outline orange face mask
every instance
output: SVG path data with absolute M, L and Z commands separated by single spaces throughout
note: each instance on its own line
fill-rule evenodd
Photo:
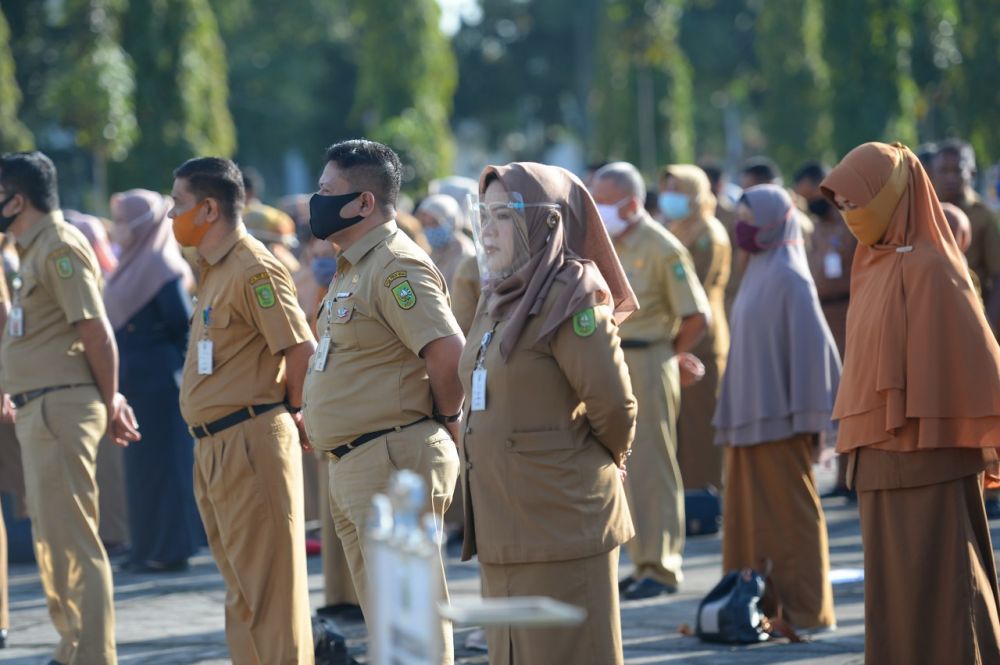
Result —
M 180 245 L 187 247 L 197 247 L 206 233 L 210 229 L 210 224 L 206 222 L 200 225 L 195 225 L 195 218 L 205 202 L 203 200 L 190 210 L 184 213 L 176 215 L 173 220 L 173 229 L 174 235 Z

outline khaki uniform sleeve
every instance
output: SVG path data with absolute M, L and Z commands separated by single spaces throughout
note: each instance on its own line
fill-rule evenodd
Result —
M 667 256 L 661 265 L 660 284 L 664 291 L 664 295 L 675 316 L 679 319 L 696 314 L 709 312 L 709 306 L 705 292 L 693 268 L 690 256 L 686 249 L 681 247 L 674 253 Z
M 306 317 L 298 303 L 294 286 L 288 272 L 280 265 L 267 266 L 259 264 L 248 270 L 245 281 L 246 305 L 249 318 L 264 337 L 272 354 L 277 354 L 297 344 L 313 339 Z
M 444 279 L 435 268 L 413 257 L 399 257 L 385 268 L 382 275 L 376 276 L 374 301 L 383 320 L 407 348 L 417 356 L 428 343 L 441 338 L 463 334 L 454 316 Z
M 50 250 L 38 272 L 39 280 L 49 291 L 62 310 L 68 323 L 72 324 L 83 320 L 95 319 L 105 316 L 105 311 L 101 294 L 101 278 L 96 266 L 96 257 L 85 256 L 82 250 L 74 248 L 70 244 L 61 243 Z
M 584 310 L 562 324 L 553 337 L 551 347 L 554 358 L 578 397 L 586 405 L 586 414 L 592 430 L 599 441 L 608 449 L 616 463 L 621 466 L 634 439 L 637 408 L 628 370 L 620 344 L 618 328 L 607 305 Z

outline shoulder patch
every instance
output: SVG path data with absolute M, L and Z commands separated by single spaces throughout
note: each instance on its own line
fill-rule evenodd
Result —
M 50 257 L 54 262 L 57 274 L 61 279 L 68 279 L 74 275 L 74 266 L 70 255 L 71 249 L 63 247 L 51 253 Z
M 574 315 L 572 320 L 574 333 L 580 337 L 587 337 L 593 334 L 596 330 L 596 318 L 593 308 L 588 308 Z
M 674 263 L 673 270 L 674 274 L 678 281 L 684 281 L 686 278 L 686 271 L 682 261 L 678 261 Z
M 406 271 L 396 271 L 386 277 L 383 283 L 386 288 L 390 287 L 392 283 L 398 279 L 408 276 Z
M 257 301 L 260 306 L 265 309 L 273 307 L 276 302 L 276 298 L 273 286 L 270 281 L 266 281 L 253 286 L 254 293 Z
M 249 279 L 250 286 L 258 282 L 262 280 L 270 280 L 270 274 L 265 271 L 252 275 Z
M 413 308 L 417 301 L 416 296 L 408 280 L 405 280 L 391 289 L 396 301 L 400 308 L 407 310 Z

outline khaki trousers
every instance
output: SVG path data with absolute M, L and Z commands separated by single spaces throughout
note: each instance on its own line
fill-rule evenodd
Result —
M 487 598 L 509 598 L 521 596 L 545 596 L 586 609 L 587 615 L 582 624 L 570 627 L 539 627 L 493 626 L 486 628 L 490 665 L 552 665 L 556 664 L 591 665 L 620 665 L 624 662 L 617 577 L 620 549 L 616 547 L 610 552 L 575 560 L 516 564 L 479 564 L 483 595 Z
M 112 442 L 106 435 L 101 440 L 98 449 L 96 478 L 99 492 L 99 535 L 103 543 L 107 543 L 109 547 L 115 545 L 124 545 L 130 542 L 130 536 L 128 522 L 127 501 L 125 493 L 123 449 Z
M 322 564 L 324 579 L 324 604 L 328 606 L 342 604 L 359 605 L 357 594 L 344 548 L 336 532 L 329 500 L 329 468 L 330 464 L 324 455 L 315 465 L 318 471 L 319 487 L 324 489 L 321 496 L 326 498 L 319 506 L 321 524 L 322 554 Z
M 635 537 L 625 545 L 636 568 L 633 574 L 637 579 L 648 577 L 665 584 L 677 586 L 684 580 L 681 570 L 685 538 L 684 515 L 684 493 L 677 453 L 676 423 L 680 399 L 679 372 L 677 362 L 666 344 L 655 344 L 647 348 L 626 350 L 625 355 L 638 408 L 636 432 L 631 455 L 627 463 L 626 495 L 636 531 Z
M 283 409 L 263 414 L 207 438 L 199 439 L 195 450 L 194 489 L 209 545 L 227 587 L 225 615 L 227 640 L 233 665 L 312 665 L 314 658 L 305 551 L 301 452 L 297 430 L 290 416 Z
M 443 538 L 444 515 L 453 497 L 460 467 L 457 449 L 446 429 L 436 422 L 428 420 L 371 441 L 339 460 L 331 463 L 329 476 L 331 508 L 337 533 L 342 541 L 361 606 L 366 618 L 370 618 L 366 563 L 366 544 L 365 530 L 374 494 L 385 492 L 394 472 L 401 469 L 413 470 L 422 477 L 429 490 L 428 510 L 433 513 L 439 543 Z M 452 629 L 449 621 L 442 621 L 443 664 L 448 665 L 454 662 Z M 444 561 L 439 551 L 442 583 L 445 579 Z M 444 599 L 448 598 L 446 582 L 441 594 Z
M 28 511 L 32 522 L 35 551 L 41 580 L 53 624 L 62 639 L 52 658 L 67 665 L 113 665 L 117 662 L 114 632 L 115 626 L 111 568 L 98 534 L 98 492 L 96 482 L 96 460 L 99 442 L 107 426 L 107 412 L 95 387 L 86 386 L 47 393 L 18 410 L 16 432 L 21 445 Z

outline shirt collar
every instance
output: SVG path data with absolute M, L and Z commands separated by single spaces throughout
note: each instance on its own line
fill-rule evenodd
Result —
M 245 228 L 242 222 L 238 222 L 234 228 L 226 235 L 218 245 L 207 252 L 201 255 L 201 261 L 209 266 L 213 266 L 219 263 L 233 248 L 237 243 L 247 235 Z
M 377 226 L 370 230 L 357 241 L 347 249 L 342 252 L 341 256 L 349 262 L 352 266 L 357 264 L 373 249 L 379 244 L 394 234 L 399 229 L 394 219 Z
M 61 210 L 54 210 L 43 217 L 25 231 L 16 241 L 21 250 L 27 250 L 35 239 L 45 230 L 56 225 L 57 222 L 63 222 L 64 220 Z

